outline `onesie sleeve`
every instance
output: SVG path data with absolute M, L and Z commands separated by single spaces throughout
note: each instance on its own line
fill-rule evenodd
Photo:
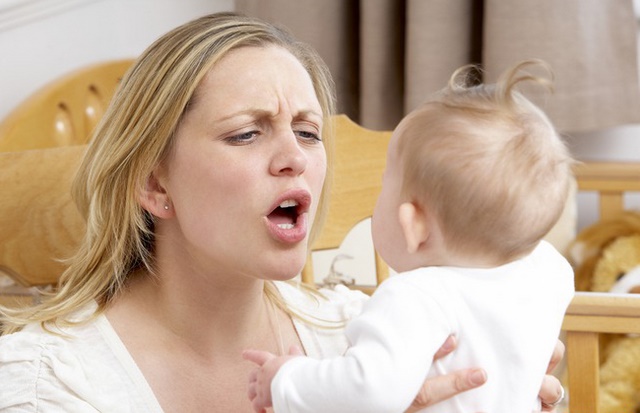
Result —
M 344 412 L 362 411 L 373 412 L 394 412 L 403 411 L 410 405 L 427 376 L 434 354 L 452 331 L 451 321 L 433 295 L 405 280 L 404 276 L 387 279 L 364 305 L 361 314 L 350 322 L 345 331 L 350 346 L 344 356 L 319 360 L 307 357 L 296 358 L 285 364 L 275 377 L 271 387 L 274 409 L 278 412 L 315 412 L 319 411 Z

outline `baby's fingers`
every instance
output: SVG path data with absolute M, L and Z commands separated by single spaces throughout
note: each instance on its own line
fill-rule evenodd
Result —
M 260 368 L 256 367 L 250 372 L 249 377 L 249 381 L 247 389 L 247 395 L 250 401 L 252 401 L 252 402 L 256 399 L 258 390 L 258 384 L 257 384 L 259 369 Z
M 253 381 L 248 387 L 247 395 L 252 404 L 253 410 L 257 413 L 265 413 L 266 409 L 262 400 L 259 396 L 258 393 L 259 386 Z
M 255 384 L 250 384 L 248 387 L 247 395 L 250 401 L 252 401 L 256 398 L 257 394 L 257 392 Z
M 264 365 L 268 361 L 276 357 L 274 354 L 266 351 L 256 350 L 246 350 L 242 352 L 242 357 L 246 360 L 250 361 L 260 366 Z
M 252 405 L 253 408 L 256 413 L 267 413 L 267 411 L 265 408 L 261 407 L 260 403 L 258 403 L 254 401 Z
M 300 346 L 295 345 L 291 345 L 289 349 L 289 351 L 288 355 L 293 356 L 304 356 L 305 354 L 303 350 Z

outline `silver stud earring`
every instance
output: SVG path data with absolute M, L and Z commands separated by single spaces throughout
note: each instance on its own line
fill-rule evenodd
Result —
M 169 205 L 167 204 L 165 204 L 164 207 L 165 210 L 169 210 Z

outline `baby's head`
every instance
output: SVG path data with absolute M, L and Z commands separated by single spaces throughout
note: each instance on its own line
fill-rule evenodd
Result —
M 564 207 L 571 178 L 572 160 L 563 142 L 545 114 L 514 88 L 519 82 L 532 81 L 546 85 L 547 81 L 524 72 L 525 67 L 536 65 L 548 69 L 541 61 L 525 61 L 506 71 L 495 84 L 467 86 L 458 82 L 466 72 L 464 68 L 455 72 L 448 86 L 404 119 L 394 134 L 397 163 L 402 170 L 401 198 L 429 208 L 439 222 L 446 248 L 456 254 L 490 254 L 499 261 L 507 262 L 530 251 L 557 221 Z

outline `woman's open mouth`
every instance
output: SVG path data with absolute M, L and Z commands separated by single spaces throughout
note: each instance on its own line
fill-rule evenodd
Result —
M 294 190 L 285 192 L 278 200 L 276 205 L 266 217 L 267 225 L 271 235 L 278 241 L 288 243 L 294 243 L 302 241 L 307 236 L 307 219 L 308 211 L 311 201 L 311 196 L 307 191 L 301 190 Z
M 268 217 L 269 220 L 274 223 L 280 228 L 285 229 L 293 229 L 297 221 L 298 215 L 297 207 L 299 206 L 298 202 L 292 199 L 288 199 L 290 200 L 283 201 Z

